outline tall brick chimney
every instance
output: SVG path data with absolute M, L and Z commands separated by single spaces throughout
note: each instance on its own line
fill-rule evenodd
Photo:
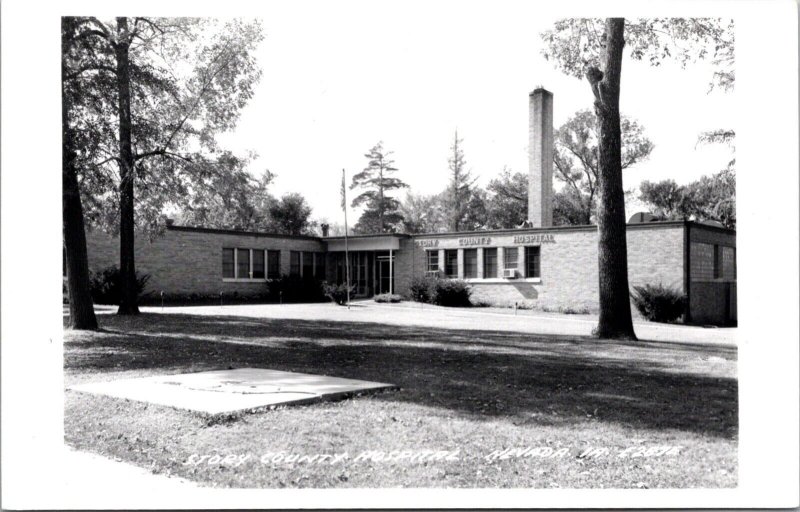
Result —
M 532 227 L 552 227 L 552 184 L 553 162 L 553 94 L 542 87 L 537 87 L 529 96 L 529 170 L 528 221 Z

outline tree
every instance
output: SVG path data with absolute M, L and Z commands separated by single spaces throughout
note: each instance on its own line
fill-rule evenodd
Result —
M 393 152 L 384 150 L 382 141 L 373 146 L 364 156 L 368 159 L 368 165 L 363 171 L 353 176 L 350 189 L 360 188 L 362 192 L 354 198 L 351 204 L 352 208 L 367 205 L 353 230 L 359 233 L 384 233 L 398 230 L 402 221 L 402 216 L 398 213 L 399 201 L 389 195 L 392 191 L 409 186 L 399 179 L 391 176 L 398 170 L 394 165 L 394 161 L 390 157 Z
M 90 153 L 95 147 L 91 140 L 81 140 L 79 124 L 76 120 L 80 97 L 76 80 L 79 63 L 74 55 L 77 51 L 76 46 L 82 43 L 76 39 L 76 27 L 72 19 L 64 17 L 61 24 L 62 50 L 61 86 L 62 102 L 62 220 L 67 272 L 70 314 L 68 326 L 73 329 L 94 330 L 98 328 L 90 290 L 88 261 L 83 210 L 79 181 L 79 170 L 81 163 L 78 146 L 83 142 L 85 153 Z
M 450 175 L 450 180 L 444 204 L 448 219 L 448 226 L 451 231 L 460 231 L 464 229 L 472 229 L 465 225 L 470 211 L 470 203 L 473 198 L 473 186 L 477 178 L 472 177 L 471 172 L 465 169 L 466 163 L 462 147 L 463 139 L 459 139 L 456 130 L 451 148 L 451 155 L 448 160 Z
M 686 188 L 677 184 L 673 179 L 667 179 L 658 182 L 642 181 L 640 184 L 640 192 L 639 199 L 650 206 L 650 212 L 662 219 L 682 219 L 691 215 L 690 210 L 689 199 Z
M 103 159 L 93 163 L 95 172 L 107 174 L 98 183 L 117 183 L 116 201 L 109 204 L 119 212 L 121 290 L 120 314 L 137 314 L 138 310 L 136 293 L 134 252 L 135 202 L 134 192 L 137 187 L 145 193 L 137 202 L 136 215 L 152 228 L 156 224 L 154 220 L 169 203 L 179 202 L 189 194 L 197 182 L 210 179 L 216 166 L 206 164 L 212 159 L 199 154 L 200 149 L 212 154 L 217 150 L 214 135 L 234 127 L 241 109 L 252 95 L 253 86 L 261 76 L 251 52 L 262 38 L 260 25 L 232 19 L 218 30 L 213 30 L 214 21 L 195 18 L 119 18 L 105 21 L 92 17 L 74 18 L 78 39 L 96 41 L 103 50 L 102 57 L 79 68 L 80 73 L 102 74 L 111 78 L 114 86 L 82 91 L 82 93 L 114 104 L 114 109 L 93 108 L 94 114 L 107 133 L 103 146 Z
M 447 230 L 447 225 L 444 214 L 442 203 L 442 194 L 425 195 L 408 192 L 405 198 L 400 205 L 399 212 L 403 219 L 404 232 L 410 234 L 443 232 Z
M 591 224 L 596 213 L 596 197 L 598 192 L 599 156 L 598 144 L 599 136 L 599 129 L 596 115 L 587 109 L 576 113 L 570 118 L 556 131 L 554 139 L 555 144 L 554 159 L 555 177 L 570 190 L 562 198 L 562 206 L 571 205 L 578 216 L 569 215 L 563 218 L 569 218 L 579 225 Z M 625 116 L 620 116 L 621 144 L 621 168 L 624 170 L 647 158 L 653 149 L 653 144 L 644 134 L 644 128 L 635 121 Z
M 191 226 L 252 231 L 264 231 L 269 229 L 269 208 L 276 200 L 267 189 L 274 179 L 274 174 L 267 169 L 257 181 L 246 169 L 249 159 L 243 159 L 225 151 L 220 157 L 209 164 L 223 167 L 210 174 L 212 178 L 207 182 L 198 183 L 194 188 L 190 200 L 182 209 L 178 216 L 179 224 Z
M 657 182 L 643 181 L 640 185 L 640 200 L 649 205 L 651 213 L 662 219 L 669 220 L 679 220 L 692 217 L 697 220 L 710 220 L 719 222 L 729 229 L 736 229 L 735 171 L 729 167 L 709 176 L 703 176 L 698 180 L 686 185 L 679 185 L 673 180 L 664 180 Z
M 487 224 L 490 229 L 500 229 L 515 228 L 527 220 L 529 175 L 521 172 L 514 173 L 505 166 L 497 178 L 492 179 L 486 187 L 490 195 L 487 202 Z
M 719 222 L 729 229 L 736 229 L 736 196 L 735 171 L 731 168 L 726 168 L 710 176 L 704 176 L 687 186 L 688 194 L 691 198 L 692 212 L 698 219 L 707 220 L 713 220 Z
M 599 320 L 596 332 L 600 338 L 636 339 L 631 318 L 627 265 L 627 252 L 623 188 L 622 183 L 622 147 L 619 104 L 623 50 L 627 41 L 631 57 L 638 60 L 647 58 L 652 65 L 657 65 L 665 58 L 675 58 L 682 64 L 708 56 L 710 47 L 714 47 L 713 56 L 721 59 L 728 51 L 730 59 L 720 61 L 732 65 L 733 51 L 732 21 L 726 25 L 714 19 L 650 19 L 636 20 L 627 24 L 624 18 L 608 18 L 604 20 L 590 19 L 568 19 L 557 22 L 553 29 L 542 34 L 546 47 L 543 52 L 546 58 L 552 58 L 563 71 L 578 78 L 586 78 L 594 97 L 594 109 L 599 128 L 598 172 L 600 202 L 598 208 Z M 711 80 L 720 80 L 716 74 Z
M 316 226 L 310 219 L 312 210 L 302 195 L 298 193 L 287 193 L 280 200 L 275 202 L 269 209 L 269 231 L 275 233 L 289 235 L 308 235 L 312 233 Z
M 563 187 L 562 190 L 554 191 L 553 198 L 553 225 L 560 226 L 583 225 L 587 225 L 585 198 L 578 192 L 568 187 Z M 591 215 L 594 216 L 596 211 L 596 205 L 591 211 Z

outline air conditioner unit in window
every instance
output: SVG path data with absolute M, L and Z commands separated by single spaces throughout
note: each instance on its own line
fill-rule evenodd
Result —
M 516 269 L 503 269 L 503 278 L 509 279 L 513 279 L 516 278 Z

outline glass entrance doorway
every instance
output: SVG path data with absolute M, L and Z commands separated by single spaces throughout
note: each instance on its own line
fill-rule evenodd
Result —
M 387 293 L 396 289 L 394 279 L 394 254 L 390 255 L 390 251 L 349 251 L 349 266 L 350 282 L 353 287 L 352 297 L 369 297 L 373 295 Z M 340 251 L 331 256 L 335 271 L 336 284 L 343 284 L 347 278 L 347 269 L 345 254 Z

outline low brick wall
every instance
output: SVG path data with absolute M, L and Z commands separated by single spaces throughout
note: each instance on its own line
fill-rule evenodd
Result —
M 265 282 L 224 282 L 222 276 L 222 248 L 237 248 L 277 250 L 281 251 L 280 261 L 282 274 L 288 274 L 290 266 L 290 251 L 325 251 L 325 246 L 321 240 L 310 237 L 291 237 L 227 232 L 220 230 L 191 230 L 180 228 L 168 228 L 164 234 L 152 241 L 144 237 L 137 237 L 135 241 L 136 272 L 151 275 L 144 293 L 158 293 L 162 291 L 169 295 L 217 295 L 221 292 L 229 295 L 235 293 L 243 296 L 264 294 L 267 288 Z M 119 266 L 119 239 L 98 231 L 89 231 L 87 235 L 87 248 L 90 269 L 97 270 L 113 265 Z

